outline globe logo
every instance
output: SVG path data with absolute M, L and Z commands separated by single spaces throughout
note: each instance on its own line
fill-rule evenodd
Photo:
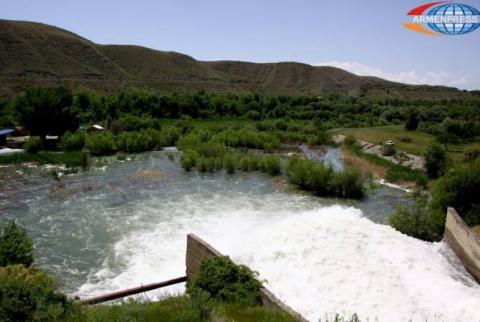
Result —
M 413 16 L 412 22 L 403 24 L 408 29 L 417 32 L 429 35 L 463 35 L 474 31 L 480 27 L 480 11 L 473 7 L 465 4 L 447 2 L 441 1 L 443 2 L 435 2 L 426 4 L 413 9 L 408 14 L 408 16 Z

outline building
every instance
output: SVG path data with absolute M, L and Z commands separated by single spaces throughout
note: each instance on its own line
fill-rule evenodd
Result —
M 6 142 L 7 136 L 14 132 L 14 130 L 12 129 L 0 129 L 0 146 L 5 146 L 6 144 Z

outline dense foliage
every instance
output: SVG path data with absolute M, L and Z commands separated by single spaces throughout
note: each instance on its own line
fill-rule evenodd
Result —
M 364 193 L 364 179 L 358 170 L 351 168 L 347 168 L 339 172 L 335 172 L 332 168 L 321 163 L 306 159 L 295 158 L 291 158 L 286 167 L 286 172 L 290 182 L 298 186 L 303 190 L 310 191 L 320 196 L 335 196 L 345 198 L 361 198 Z
M 437 178 L 443 175 L 447 168 L 448 158 L 445 149 L 438 144 L 434 144 L 427 148 L 425 155 L 425 166 L 427 173 L 430 178 Z
M 431 198 L 427 201 L 427 196 L 423 194 L 418 194 L 413 205 L 409 207 L 399 207 L 395 212 L 390 215 L 389 220 L 390 224 L 398 230 L 408 235 L 422 239 L 432 241 L 437 241 L 441 239 L 443 235 L 445 225 L 446 213 L 448 207 L 454 207 L 466 223 L 471 226 L 480 225 L 480 202 L 478 196 L 478 191 L 480 191 L 480 160 L 478 159 L 467 164 L 460 164 L 451 169 L 433 185 Z
M 132 131 L 149 128 L 159 129 L 158 118 L 178 118 L 185 115 L 195 118 L 243 117 L 256 121 L 271 118 L 279 119 L 287 117 L 293 119 L 314 120 L 322 124 L 323 129 L 343 127 L 362 127 L 404 123 L 409 130 L 418 130 L 440 136 L 444 142 L 465 141 L 473 140 L 480 136 L 480 101 L 447 101 L 437 102 L 425 101 L 409 102 L 396 99 L 392 100 L 374 101 L 361 97 L 356 98 L 333 95 L 323 97 L 309 96 L 296 97 L 280 96 L 268 96 L 257 94 L 219 94 L 202 92 L 194 93 L 156 93 L 141 91 L 129 91 L 108 95 L 83 92 L 74 95 L 64 87 L 52 88 L 38 88 L 34 87 L 19 95 L 10 101 L 0 103 L 0 126 L 11 126 L 19 123 L 25 125 L 31 133 L 42 137 L 46 134 L 62 134 L 67 131 L 75 131 L 80 123 L 91 124 L 98 122 L 107 122 L 115 134 L 121 131 Z M 285 125 L 280 120 L 275 128 L 282 131 L 286 130 Z
M 22 265 L 12 265 L 14 266 L 0 267 L 0 320 L 5 322 L 12 321 L 57 321 L 63 318 L 72 310 L 72 306 L 64 295 L 56 291 L 52 279 L 40 270 L 33 268 L 27 268 Z
M 257 280 L 257 274 L 244 265 L 237 265 L 231 261 L 229 257 L 216 257 L 202 261 L 196 274 L 193 281 L 187 285 L 187 292 L 190 294 L 201 291 L 205 292 L 214 299 L 226 302 L 247 305 L 256 305 L 261 304 L 261 298 L 260 289 L 262 286 L 261 282 Z
M 45 273 L 38 269 L 30 267 L 34 261 L 33 252 L 33 246 L 31 241 L 28 237 L 26 231 L 14 222 L 10 222 L 3 226 L 0 236 L 0 321 L 56 321 L 64 318 L 73 311 L 73 306 L 65 296 L 57 291 L 51 278 Z
M 3 226 L 0 232 L 0 266 L 5 266 L 9 265 L 22 264 L 28 267 L 33 263 L 33 245 L 30 239 L 29 239 L 25 230 L 17 225 L 13 220 Z

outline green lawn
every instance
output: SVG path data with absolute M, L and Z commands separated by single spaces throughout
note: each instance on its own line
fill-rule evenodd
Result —
M 395 141 L 396 145 L 399 150 L 418 155 L 423 155 L 429 145 L 435 142 L 435 137 L 432 135 L 416 131 L 406 131 L 403 125 L 389 125 L 391 126 L 386 126 L 362 128 L 348 128 L 336 129 L 334 133 L 348 134 L 352 134 L 358 139 L 378 144 L 382 144 L 387 140 L 391 139 Z M 464 158 L 463 152 L 468 147 L 476 146 L 480 147 L 480 143 L 473 143 L 469 144 L 460 144 L 456 145 L 450 144 L 448 146 L 448 154 L 454 161 L 458 161 Z M 411 142 L 407 142 L 407 140 L 411 140 Z

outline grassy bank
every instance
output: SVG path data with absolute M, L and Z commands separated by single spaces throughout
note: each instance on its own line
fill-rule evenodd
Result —
M 116 305 L 100 305 L 83 308 L 80 313 L 66 320 L 68 322 L 104 322 L 118 321 L 141 322 L 198 322 L 221 321 L 229 321 L 248 322 L 252 321 L 285 322 L 295 322 L 293 318 L 282 312 L 274 311 L 269 308 L 261 306 L 254 306 L 246 307 L 233 304 L 220 303 L 202 303 L 198 300 L 194 300 L 185 294 L 178 296 L 169 296 L 154 302 L 148 301 L 126 301 Z M 204 314 L 206 310 L 211 311 L 207 316 Z
M 386 126 L 371 127 L 357 128 L 347 128 L 337 129 L 333 132 L 347 135 L 351 134 L 357 139 L 370 142 L 377 144 L 382 144 L 387 140 L 391 139 L 394 140 L 398 149 L 405 152 L 421 156 L 425 153 L 427 148 L 436 141 L 435 136 L 425 133 L 417 131 L 407 131 L 403 125 L 390 125 Z M 465 150 L 474 147 L 480 147 L 480 143 L 471 143 L 467 144 L 448 144 L 448 149 L 447 153 L 452 160 L 457 161 L 463 160 L 465 156 Z
M 414 182 L 424 186 L 428 180 L 425 173 L 419 170 L 395 164 L 378 156 L 363 152 L 357 144 L 350 145 L 344 145 L 343 149 L 361 160 L 356 160 L 350 156 L 346 158 L 364 172 L 371 172 L 378 177 L 383 178 L 390 182 L 396 183 Z
M 85 166 L 86 162 L 86 157 L 85 153 L 79 152 L 40 152 L 36 153 L 16 153 L 8 155 L 0 155 L 0 164 L 17 164 L 30 162 L 42 165 L 47 164 L 64 164 L 68 167 L 80 167 Z

